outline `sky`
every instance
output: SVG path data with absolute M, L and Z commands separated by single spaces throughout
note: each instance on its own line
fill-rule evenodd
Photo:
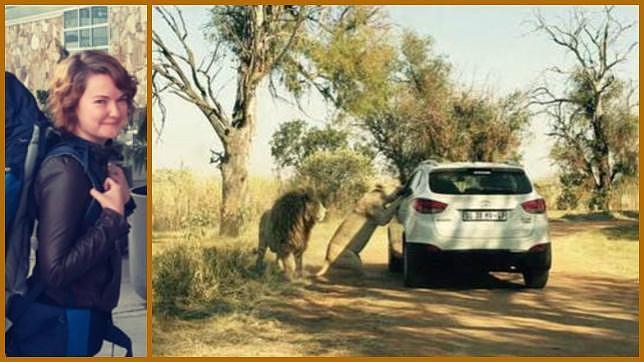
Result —
M 571 64 L 571 58 L 543 34 L 531 32 L 532 28 L 529 23 L 537 9 L 551 22 L 569 18 L 570 6 L 385 6 L 392 22 L 400 29 L 410 29 L 424 35 L 430 35 L 434 40 L 434 53 L 444 55 L 452 64 L 454 81 L 475 89 L 491 89 L 499 96 L 518 90 L 526 90 L 544 77 L 544 69 L 553 64 Z M 166 123 L 161 137 L 153 140 L 153 168 L 189 168 L 203 174 L 218 174 L 217 169 L 209 162 L 211 149 L 219 151 L 221 146 L 213 130 L 196 107 L 174 96 L 166 95 L 164 99 L 168 111 Z M 274 164 L 270 154 L 269 139 L 280 123 L 300 118 L 317 127 L 323 126 L 330 113 L 318 95 L 311 95 L 304 102 L 305 114 L 289 102 L 273 99 L 265 87 L 258 90 L 256 133 L 251 151 L 249 168 L 251 175 L 270 176 L 274 171 Z M 536 179 L 549 178 L 556 172 L 548 155 L 552 142 L 545 134 L 547 130 L 547 120 L 537 117 L 530 126 L 530 135 L 521 147 L 523 162 L 529 175 Z M 204 56 L 211 45 L 203 37 L 202 27 L 208 20 L 207 7 L 197 6 L 182 7 L 190 35 L 189 41 L 198 58 Z M 231 65 L 226 65 L 219 78 L 221 102 L 226 110 L 231 111 L 234 98 L 235 73 Z M 637 47 L 626 62 L 618 70 L 618 77 L 639 81 L 639 47 Z M 626 23 L 638 21 L 638 6 L 618 6 L 615 16 Z M 153 11 L 153 29 L 171 44 L 170 35 L 156 11 Z M 637 25 L 626 37 L 634 42 L 639 37 Z M 160 116 L 158 110 L 153 109 L 153 120 Z M 598 7 L 587 7 L 594 11 L 602 9 Z

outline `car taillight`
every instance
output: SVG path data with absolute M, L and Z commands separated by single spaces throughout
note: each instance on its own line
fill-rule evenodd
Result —
M 546 204 L 544 199 L 537 199 L 533 200 L 527 201 L 521 204 L 522 207 L 526 212 L 534 214 L 540 214 L 545 212 L 546 210 Z
M 448 205 L 444 203 L 437 201 L 429 199 L 423 199 L 419 198 L 414 200 L 413 206 L 416 211 L 420 213 L 427 214 L 433 214 L 440 213 L 445 210 Z

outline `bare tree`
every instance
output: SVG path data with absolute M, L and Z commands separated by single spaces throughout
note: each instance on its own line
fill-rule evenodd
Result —
M 533 104 L 538 104 L 551 121 L 551 131 L 547 134 L 556 140 L 553 155 L 564 173 L 574 173 L 586 178 L 593 189 L 592 207 L 608 211 L 610 189 L 619 174 L 633 170 L 633 157 L 621 157 L 624 139 L 618 140 L 614 135 L 628 129 L 632 132 L 632 125 L 623 125 L 623 117 L 616 116 L 615 108 L 622 97 L 628 97 L 626 83 L 618 79 L 615 73 L 616 67 L 627 60 L 628 56 L 637 45 L 637 41 L 624 41 L 628 32 L 636 23 L 625 24 L 614 16 L 615 6 L 604 7 L 600 17 L 577 8 L 573 11 L 570 24 L 551 24 L 538 12 L 535 17 L 535 31 L 545 34 L 554 43 L 573 57 L 574 65 L 567 69 L 557 66 L 549 68 L 550 73 L 562 77 L 565 87 L 561 92 L 548 81 L 533 90 Z
M 211 9 L 212 19 L 208 27 L 214 45 L 209 55 L 200 60 L 196 58 L 188 39 L 188 32 L 181 8 L 175 7 L 155 6 L 155 10 L 175 39 L 165 39 L 153 30 L 154 59 L 153 76 L 155 102 L 162 102 L 161 94 L 167 92 L 195 105 L 208 121 L 223 146 L 223 152 L 213 152 L 212 159 L 222 173 L 222 199 L 220 225 L 220 234 L 233 236 L 238 235 L 243 222 L 242 206 L 247 205 L 248 171 L 248 157 L 256 123 L 255 110 L 257 88 L 264 78 L 273 71 L 297 40 L 303 23 L 307 16 L 307 7 L 259 5 L 255 6 L 216 6 Z M 231 55 L 237 69 L 236 97 L 232 109 L 229 113 L 225 111 L 215 89 L 223 57 Z M 173 48 L 172 43 L 180 44 Z

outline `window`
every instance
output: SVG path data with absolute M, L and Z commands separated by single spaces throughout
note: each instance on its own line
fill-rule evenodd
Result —
M 64 26 L 64 44 L 65 48 L 71 51 L 90 49 L 108 50 L 109 41 L 108 6 L 93 6 L 91 7 L 84 7 L 66 11 L 65 10 L 63 18 Z
M 532 192 L 532 187 L 526 175 L 522 170 L 514 169 L 486 168 L 468 168 L 464 169 L 436 170 L 430 173 L 430 178 L 429 182 L 431 190 L 438 193 L 457 195 L 462 194 L 470 195 L 475 194 L 484 194 L 488 195 L 501 194 L 526 194 Z
M 412 182 L 416 188 L 417 187 L 419 182 L 420 177 L 418 176 L 422 173 L 420 171 L 416 171 L 410 176 L 404 184 L 402 189 L 403 191 L 402 192 L 403 194 L 410 193 L 412 188 Z

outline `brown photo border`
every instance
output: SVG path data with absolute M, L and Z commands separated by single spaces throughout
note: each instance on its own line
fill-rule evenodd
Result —
M 350 1 L 266 1 L 262 2 L 241 0 L 227 1 L 202 1 L 158 0 L 136 1 L 121 0 L 123 1 L 96 1 L 101 5 L 147 5 L 147 11 L 147 108 L 147 175 L 146 186 L 147 200 L 146 231 L 147 243 L 146 248 L 147 278 L 146 282 L 147 294 L 146 304 L 147 326 L 146 332 L 147 344 L 146 357 L 138 357 L 137 359 L 171 360 L 172 361 L 195 358 L 196 357 L 152 357 L 152 281 L 151 277 L 152 245 L 152 182 L 152 73 L 152 6 L 157 5 L 243 5 L 278 4 L 353 5 L 447 5 L 451 6 L 468 5 L 632 5 L 640 6 L 639 1 L 616 0 L 606 1 L 589 0 L 583 1 L 565 1 L 551 0 L 529 1 L 522 0 L 512 1 L 508 0 L 486 1 L 469 0 L 445 1 L 415 1 L 411 0 L 367 1 L 362 0 Z M 529 361 L 563 360 L 572 362 L 593 360 L 602 361 L 632 361 L 639 360 L 639 356 L 633 357 L 447 357 L 287 357 L 291 359 L 314 361 L 321 361 L 329 358 L 359 362 L 370 360 L 380 360 L 393 362 L 425 359 L 451 361 L 492 361 L 501 362 L 521 360 Z M 9 1 L 1 0 L 0 20 L 4 25 L 5 15 L 5 5 L 84 5 L 94 3 L 88 0 L 80 1 Z M 4 47 L 5 43 L 5 32 L 3 31 L 0 38 L 3 48 L 3 54 L 0 64 L 5 69 Z M 203 357 L 199 359 L 228 360 L 237 360 L 243 357 Z M 0 117 L 4 120 L 4 95 L 0 99 Z M 275 361 L 274 357 L 249 357 L 254 360 Z M 5 163 L 5 152 L 3 146 L 0 159 L 3 167 Z M 4 126 L 0 132 L 0 142 L 4 147 Z M 638 339 L 642 334 L 642 325 L 638 319 Z M 45 361 L 50 360 L 55 361 L 65 358 L 36 358 Z M 27 360 L 15 358 L 6 358 L 3 351 L 2 360 Z M 640 311 L 642 305 L 641 290 L 638 290 Z M 638 344 L 638 356 L 642 355 L 642 344 Z M 638 29 L 642 12 L 638 7 Z M 111 359 L 107 357 L 92 357 L 93 360 Z M 4 206 L 4 183 L 2 183 L 2 201 Z M 0 350 L 4 351 L 4 338 L 0 343 Z M 2 272 L 2 284 L 4 287 L 4 266 Z M 3 205 L 1 213 L 4 219 L 5 211 Z M 640 248 L 640 264 L 643 253 Z M 3 302 L 1 308 L 4 313 L 5 306 Z M 1 81 L 4 90 L 4 76 Z M 640 236 L 643 227 L 639 225 Z M 642 152 L 641 148 L 639 152 L 641 160 Z M 640 203 L 643 197 L 640 193 Z M 642 124 L 640 116 L 640 129 Z M 2 240 L 5 241 L 3 232 Z

